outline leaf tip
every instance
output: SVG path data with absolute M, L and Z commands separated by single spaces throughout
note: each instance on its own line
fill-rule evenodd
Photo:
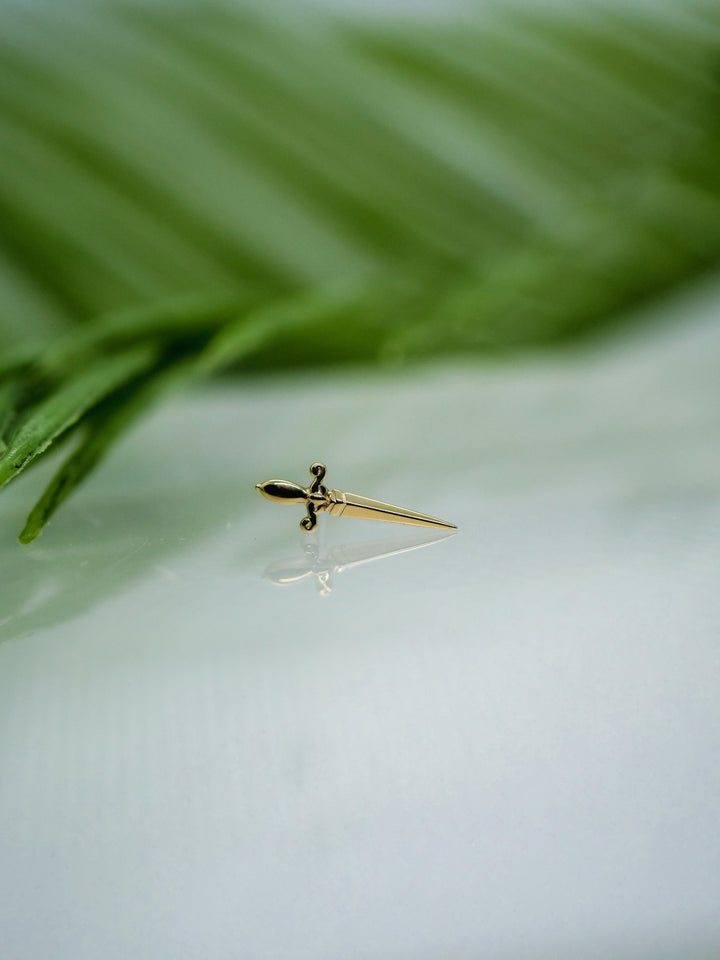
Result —
M 22 545 L 26 545 L 34 541 L 38 537 L 42 530 L 42 526 L 39 526 L 30 516 L 18 537 L 18 542 Z

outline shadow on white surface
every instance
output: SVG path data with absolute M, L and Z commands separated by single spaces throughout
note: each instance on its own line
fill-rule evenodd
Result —
M 263 572 L 262 577 L 277 585 L 285 586 L 309 579 L 315 582 L 318 593 L 322 596 L 329 596 L 334 588 L 334 580 L 338 575 L 368 563 L 397 556 L 432 545 L 455 535 L 457 531 L 451 531 L 392 536 L 370 541 L 348 542 L 327 547 L 324 529 L 306 538 L 306 542 L 292 554 L 283 555 L 272 561 Z

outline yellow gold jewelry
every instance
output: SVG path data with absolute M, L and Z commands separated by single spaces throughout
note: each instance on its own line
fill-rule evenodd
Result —
M 325 464 L 317 462 L 311 465 L 310 472 L 313 477 L 311 485 L 307 488 L 286 480 L 270 480 L 256 484 L 256 488 L 268 499 L 275 502 L 304 504 L 308 512 L 299 525 L 306 531 L 312 531 L 317 523 L 317 514 L 325 511 L 331 516 L 367 519 L 425 527 L 455 529 L 456 525 L 435 518 L 379 501 L 336 490 L 328 490 L 322 483 L 326 473 Z

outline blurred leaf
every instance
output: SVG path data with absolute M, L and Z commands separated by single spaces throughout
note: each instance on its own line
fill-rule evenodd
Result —
M 97 406 L 85 424 L 83 437 L 79 445 L 61 466 L 31 512 L 19 537 L 20 543 L 27 544 L 36 538 L 59 507 L 92 470 L 97 466 L 111 447 L 148 408 L 160 393 L 168 392 L 173 386 L 186 382 L 195 369 L 186 361 L 168 366 L 151 378 L 137 381 L 125 389 L 113 394 Z
M 155 350 L 151 347 L 138 347 L 113 357 L 99 361 L 87 370 L 73 377 L 53 391 L 47 398 L 31 408 L 10 440 L 0 462 L 0 488 L 17 476 L 53 442 L 78 421 L 89 410 L 120 387 L 148 370 L 155 358 Z
M 630 2 L 459 11 L 401 19 L 332 14 L 310 6 L 119 0 L 37 0 L 0 9 L 0 365 L 0 477 L 4 483 L 62 436 L 77 428 L 84 436 L 32 514 L 22 538 L 29 539 L 166 384 L 234 368 L 260 370 L 338 362 L 398 362 L 442 352 L 505 350 L 587 334 L 644 298 L 656 295 L 716 263 L 720 254 L 720 7 L 709 0 L 660 0 L 651 7 Z

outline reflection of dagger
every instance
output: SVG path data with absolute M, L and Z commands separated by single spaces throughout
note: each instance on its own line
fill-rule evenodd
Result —
M 320 550 L 315 542 L 306 544 L 303 558 L 288 558 L 273 562 L 263 572 L 264 578 L 280 585 L 288 585 L 315 575 L 319 592 L 323 595 L 328 595 L 332 590 L 331 575 L 341 573 L 360 565 L 419 549 L 452 536 L 452 531 L 437 531 L 431 534 L 416 534 L 401 538 L 388 538 L 361 543 L 342 545 L 326 551 Z
M 435 518 L 379 501 L 336 490 L 329 490 L 322 484 L 326 471 L 325 464 L 316 462 L 311 465 L 310 470 L 313 480 L 308 488 L 283 480 L 270 480 L 256 484 L 256 488 L 267 498 L 275 502 L 300 503 L 306 506 L 307 514 L 301 522 L 301 527 L 307 531 L 313 530 L 317 522 L 317 513 L 325 511 L 331 516 L 343 516 L 435 528 L 456 529 L 455 525 Z

